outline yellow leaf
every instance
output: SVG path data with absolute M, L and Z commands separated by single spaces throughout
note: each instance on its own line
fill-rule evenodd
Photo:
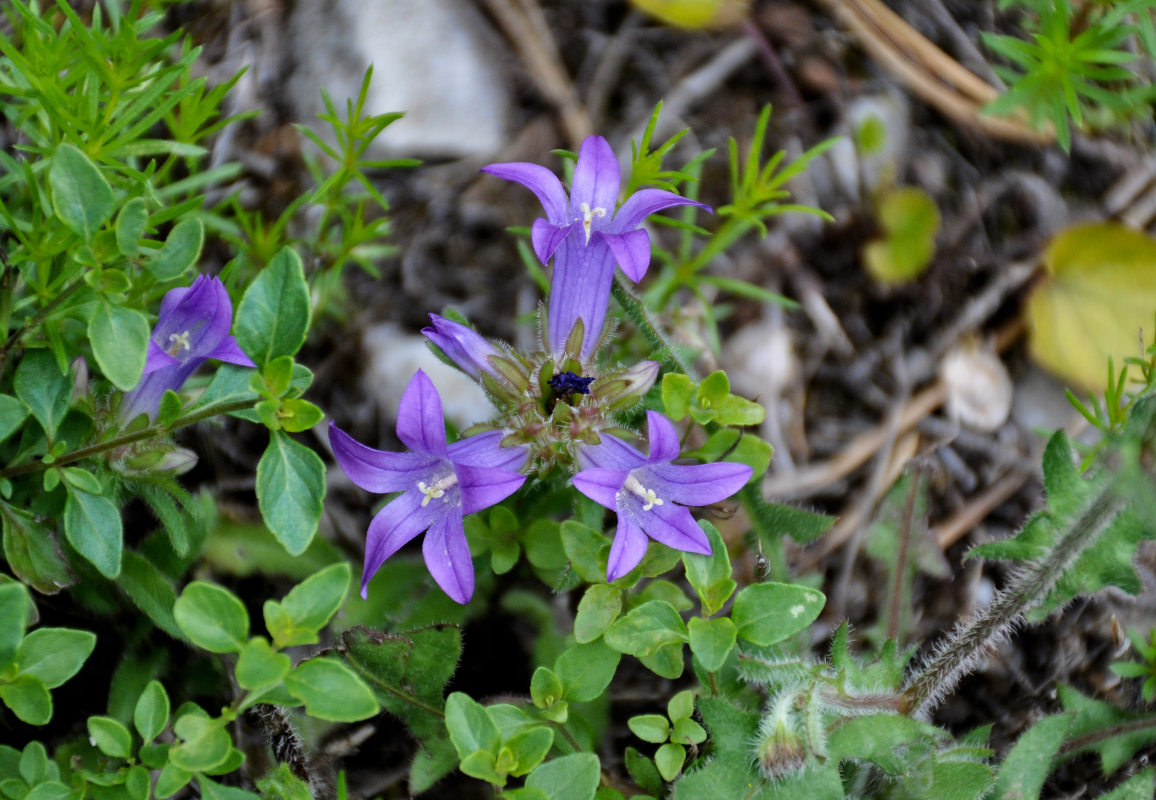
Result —
M 668 24 L 687 29 L 716 28 L 726 27 L 737 23 L 748 15 L 750 0 L 631 0 L 633 5 Z
M 1106 388 L 1108 359 L 1111 355 L 1118 370 L 1127 357 L 1142 356 L 1141 333 L 1150 341 L 1156 312 L 1156 239 L 1116 223 L 1092 223 L 1066 229 L 1053 238 L 1043 257 L 1048 276 L 1032 293 L 1026 311 L 1030 328 L 1030 352 L 1040 364 L 1077 388 L 1101 392 Z
M 880 283 L 894 285 L 906 283 L 920 276 L 931 262 L 935 251 L 935 239 L 940 226 L 940 215 L 934 200 L 924 191 L 916 187 L 900 187 L 886 191 L 876 200 L 876 214 L 885 234 L 883 238 L 870 241 L 863 248 L 861 254 L 866 269 Z

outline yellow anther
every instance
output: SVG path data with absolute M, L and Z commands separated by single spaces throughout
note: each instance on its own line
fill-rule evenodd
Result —
M 432 499 L 441 499 L 445 494 L 446 490 L 457 483 L 456 474 L 452 473 L 434 482 L 433 486 L 429 486 L 423 481 L 416 482 L 417 487 L 424 495 L 421 503 L 421 507 L 426 507 Z
M 664 504 L 663 500 L 659 498 L 654 490 L 643 486 L 633 475 L 629 475 L 624 483 L 623 488 L 634 494 L 644 501 L 643 511 L 648 511 L 656 506 L 660 506 Z
M 168 338 L 170 345 L 167 352 L 171 356 L 175 357 L 182 348 L 187 351 L 192 348 L 189 341 L 190 331 L 185 331 L 178 334 L 171 334 Z
M 600 207 L 596 207 L 591 209 L 588 203 L 584 202 L 579 206 L 583 214 L 583 225 L 586 243 L 588 244 L 592 233 L 592 223 L 594 217 L 604 217 L 606 214 L 606 210 Z

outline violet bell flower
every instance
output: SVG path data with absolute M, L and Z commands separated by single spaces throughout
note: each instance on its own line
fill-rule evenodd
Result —
M 650 214 L 672 206 L 695 205 L 710 211 L 708 206 L 664 190 L 650 188 L 638 190 L 617 207 L 621 178 L 619 163 L 606 140 L 600 136 L 588 136 L 581 145 L 569 197 L 559 179 L 543 166 L 520 162 L 491 164 L 480 171 L 521 184 L 536 194 L 547 216 L 535 220 L 532 227 L 532 246 L 542 264 L 555 257 L 548 310 L 547 329 L 548 346 L 556 353 L 561 353 L 577 320 L 583 320 L 584 332 L 580 356 L 589 357 L 601 336 L 616 262 L 634 283 L 642 279 L 649 265 L 651 251 L 648 233 L 638 227 Z
M 451 599 L 465 605 L 474 592 L 474 571 L 463 526 L 463 516 L 496 504 L 516 491 L 526 478 L 516 472 L 526 461 L 526 451 L 520 447 L 501 448 L 502 431 L 487 432 L 447 445 L 441 399 L 429 377 L 421 369 L 413 376 L 400 401 L 396 431 L 399 439 L 413 452 L 385 452 L 362 445 L 331 423 L 329 430 L 330 443 L 339 466 L 354 483 L 372 493 L 402 492 L 375 515 L 368 530 L 361 588 L 362 598 L 367 596 L 367 584 L 384 561 L 424 530 L 423 555 L 430 574 Z
M 701 506 L 724 500 L 742 488 L 753 474 L 753 469 L 745 464 L 722 462 L 694 465 L 678 465 L 671 463 L 680 453 L 678 436 L 671 422 L 658 412 L 648 411 L 649 457 L 615 437 L 603 434 L 599 445 L 581 448 L 578 462 L 584 469 L 573 477 L 573 485 L 583 494 L 617 513 L 618 526 L 608 559 L 607 580 L 612 582 L 631 571 L 645 555 L 649 537 L 674 549 L 705 555 L 712 554 L 709 540 L 685 506 Z
M 144 370 L 140 383 L 123 397 L 118 412 L 121 423 L 125 425 L 141 414 L 147 415 L 150 421 L 155 417 L 165 390 L 178 391 L 190 375 L 208 358 L 247 367 L 256 367 L 254 363 L 241 349 L 229 331 L 232 324 L 233 311 L 228 292 L 218 278 L 200 274 L 191 286 L 171 289 L 165 294 L 160 306 L 157 322 L 150 337 Z
M 501 377 L 489 361 L 490 356 L 499 355 L 497 349 L 470 327 L 434 314 L 430 312 L 429 316 L 432 326 L 423 328 L 422 333 L 465 373 L 475 380 L 479 380 L 483 372 L 495 378 Z

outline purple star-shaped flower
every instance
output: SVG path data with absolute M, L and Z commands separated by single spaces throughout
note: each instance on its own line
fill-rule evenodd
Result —
M 638 228 L 648 215 L 669 207 L 690 204 L 709 210 L 708 206 L 660 189 L 639 189 L 617 208 L 621 177 L 619 165 L 606 139 L 592 135 L 582 142 L 569 197 L 559 179 L 543 166 L 523 162 L 491 164 L 481 171 L 522 185 L 534 192 L 546 212 L 546 218 L 533 221 L 532 242 L 536 254 L 544 265 L 553 255 L 555 259 L 548 310 L 547 337 L 552 351 L 561 352 L 576 322 L 581 319 L 585 328 L 580 356 L 589 356 L 601 336 L 616 262 L 635 283 L 643 277 L 649 265 L 651 251 L 648 233 Z
M 579 464 L 585 468 L 573 477 L 573 484 L 580 492 L 617 513 L 618 525 L 608 562 L 607 581 L 614 581 L 634 568 L 645 555 L 649 537 L 678 550 L 707 555 L 711 553 L 710 542 L 685 506 L 707 505 L 727 498 L 744 486 L 754 472 L 749 465 L 727 462 L 693 465 L 678 465 L 671 463 L 680 453 L 679 440 L 672 424 L 664 415 L 647 411 L 651 455 L 646 456 L 621 440 L 604 434 L 600 445 L 583 448 L 579 454 Z
M 466 604 L 474 591 L 474 571 L 463 526 L 463 516 L 496 504 L 516 491 L 526 479 L 516 471 L 527 459 L 521 447 L 501 448 L 502 432 L 482 433 L 447 446 L 441 398 L 429 377 L 419 369 L 407 387 L 400 402 L 396 430 L 399 439 L 413 452 L 384 452 L 362 445 L 331 423 L 329 437 L 336 460 L 347 476 L 362 489 L 377 493 L 403 492 L 373 517 L 368 530 L 361 593 L 366 598 L 368 582 L 384 561 L 424 530 L 423 553 L 427 567 L 439 586 L 456 602 Z
M 465 373 L 477 381 L 484 372 L 495 378 L 501 377 L 489 361 L 489 356 L 500 355 L 497 349 L 470 327 L 432 313 L 428 315 L 433 325 L 422 329 L 422 333 Z
M 232 305 L 226 289 L 218 278 L 201 274 L 192 285 L 169 290 L 162 300 L 157 321 L 151 335 L 141 382 L 123 397 L 118 414 L 122 423 L 128 423 L 141 414 L 146 414 L 150 420 L 156 415 L 165 390 L 178 391 L 190 375 L 207 359 L 214 359 L 246 367 L 256 366 L 240 348 L 229 330 L 232 324 Z

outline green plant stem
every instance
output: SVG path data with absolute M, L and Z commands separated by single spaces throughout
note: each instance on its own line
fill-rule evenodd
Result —
M 4 339 L 0 345 L 0 371 L 1 373 L 11 350 L 24 336 L 37 327 L 65 300 L 85 285 L 82 277 L 67 286 L 24 323 L 13 335 Z M 4 287 L 7 301 L 5 311 L 10 310 L 10 287 L 5 283 Z M 0 330 L 0 337 L 6 334 L 6 327 Z M 7 282 L 7 270 L 5 270 L 5 279 Z
M 553 724 L 560 732 L 576 753 L 587 752 L 576 740 L 563 723 L 552 722 Z
M 683 362 L 678 355 L 673 344 L 667 340 L 651 320 L 643 303 L 623 286 L 620 279 L 616 275 L 612 288 L 612 295 L 651 348 L 657 358 L 661 360 L 665 370 L 681 372 L 697 381 L 696 374 L 692 366 Z
M 0 478 L 10 478 L 42 471 L 51 467 L 58 467 L 141 441 L 163 435 L 180 428 L 200 422 L 215 416 L 253 407 L 253 400 L 247 399 L 215 404 L 195 411 L 166 425 L 154 424 L 142 429 L 84 447 L 64 454 L 49 462 L 37 461 L 6 467 L 0 471 Z
M 983 653 L 1010 630 L 1025 613 L 1045 599 L 1075 560 L 1113 520 L 1127 503 L 1115 490 L 1114 482 L 1108 482 L 1078 518 L 1059 537 L 1055 545 L 1039 560 L 1031 564 L 988 606 L 969 622 L 957 626 L 946 642 L 909 681 L 903 695 L 907 713 L 918 716 L 926 716 L 975 664 Z

